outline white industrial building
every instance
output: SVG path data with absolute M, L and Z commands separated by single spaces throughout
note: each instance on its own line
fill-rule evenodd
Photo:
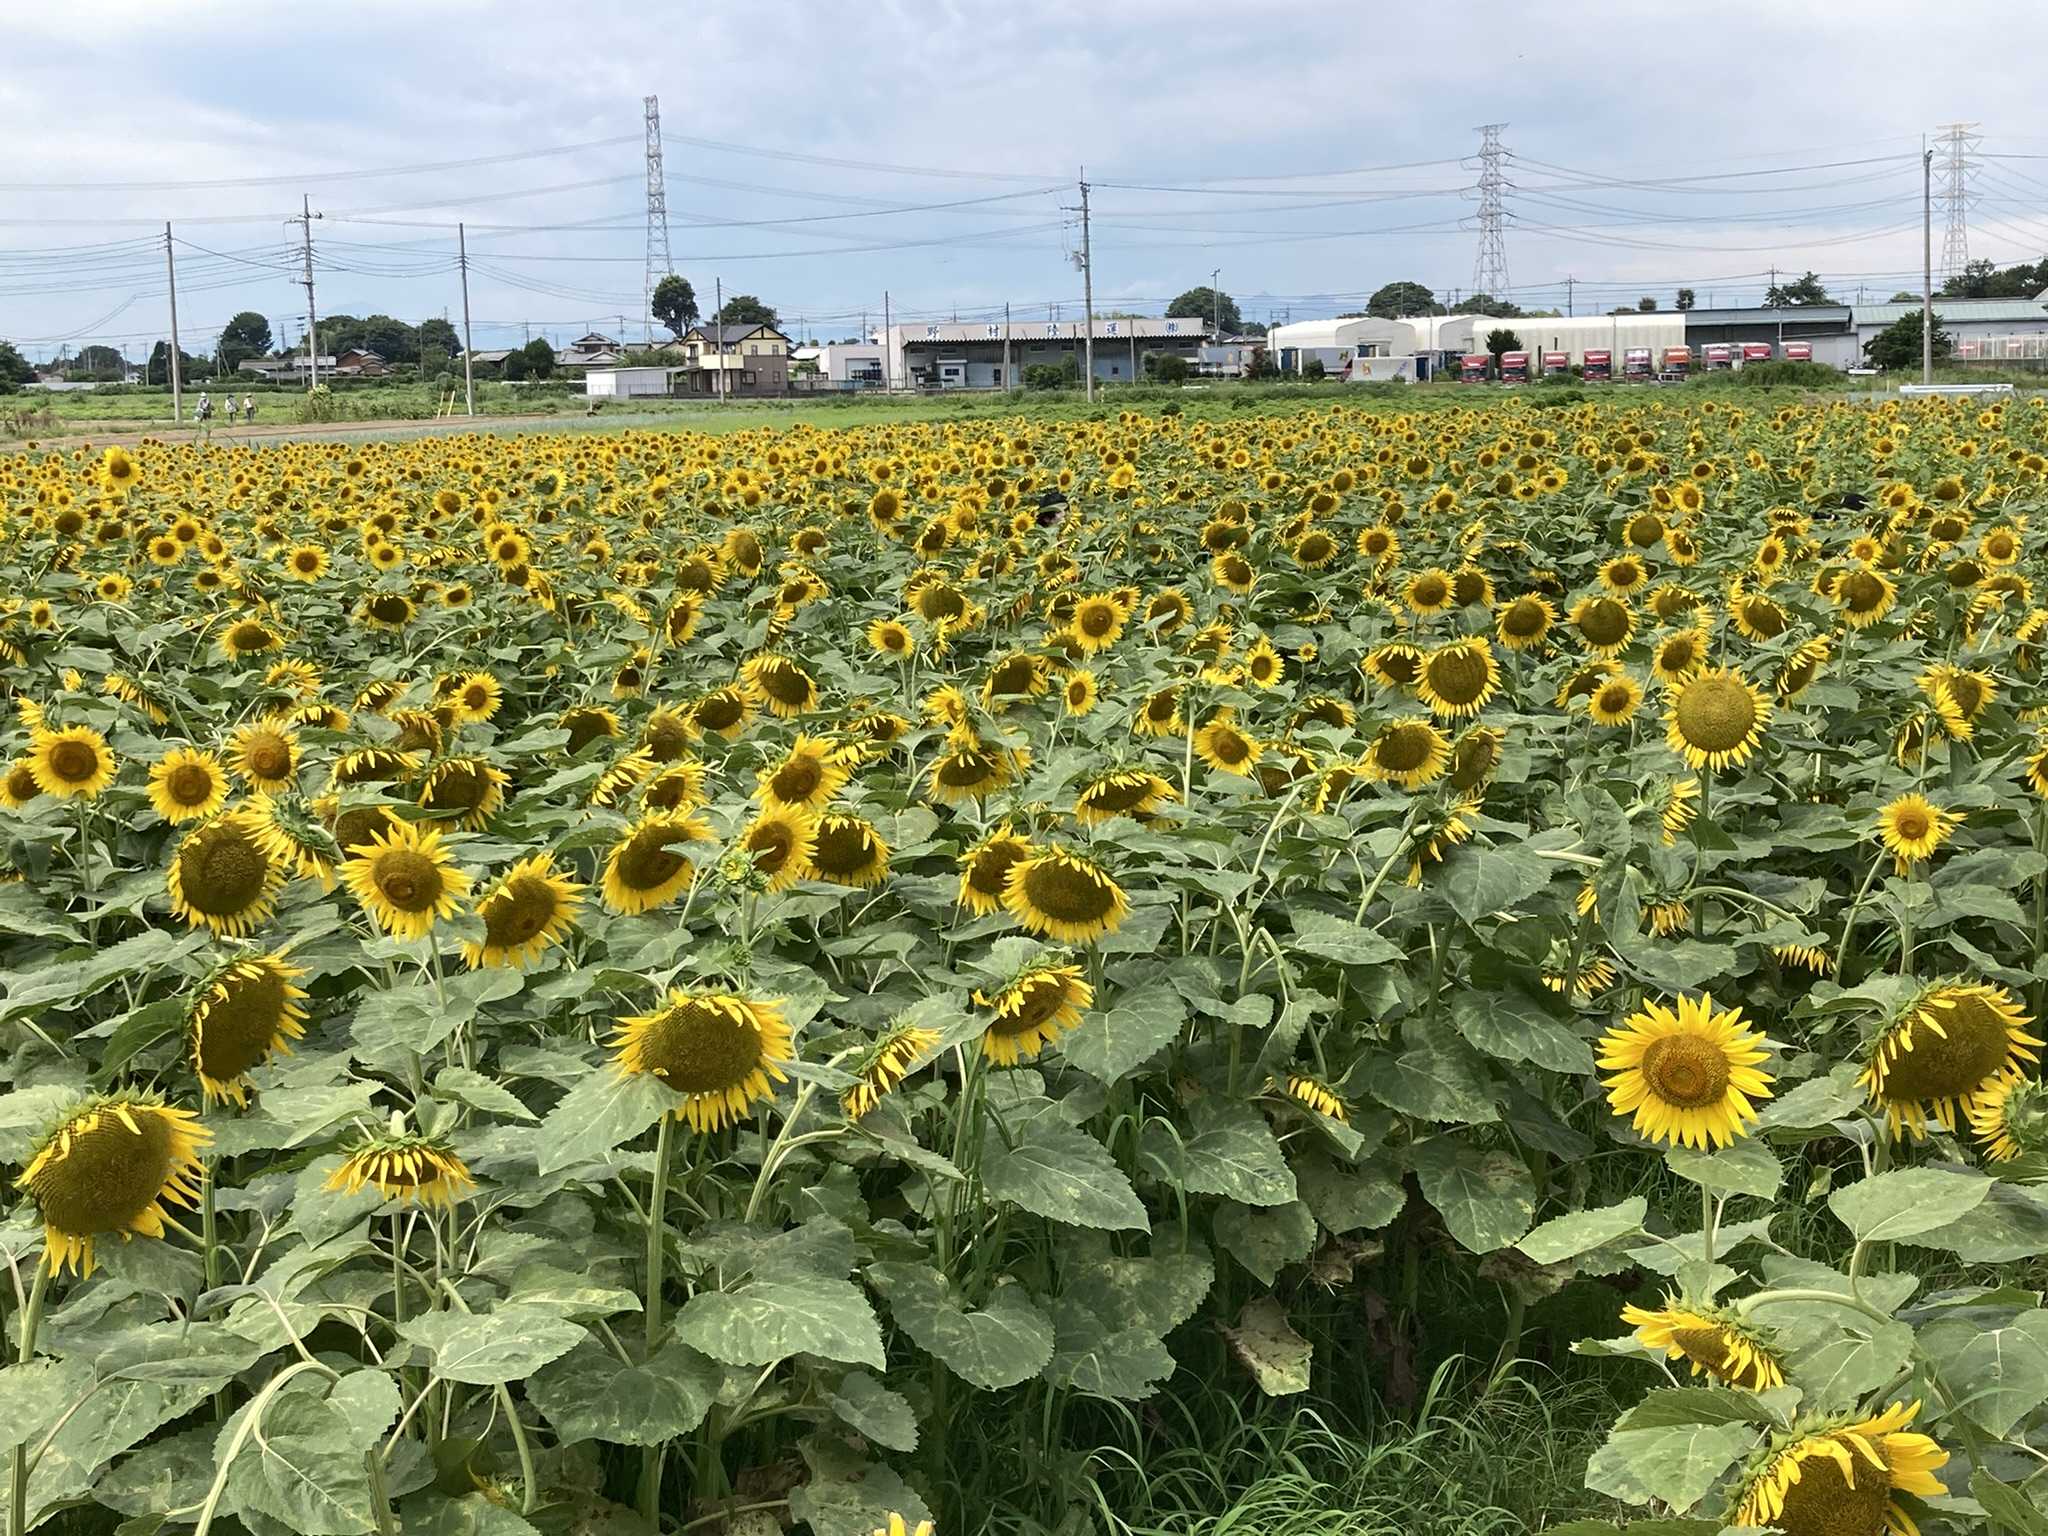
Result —
M 1505 328 L 1513 331 L 1536 366 L 1544 353 L 1565 352 L 1572 366 L 1582 365 L 1587 349 L 1609 351 L 1616 375 L 1620 373 L 1622 357 L 1627 349 L 1649 349 L 1653 357 L 1661 357 L 1664 349 L 1687 345 L 1687 317 L 1683 312 L 1645 312 L 1579 317 L 1523 317 L 1487 320 L 1487 329 Z M 1484 331 L 1480 332 L 1471 351 L 1485 351 Z
M 1955 341 L 1957 356 L 1968 359 L 2012 354 L 2012 339 L 2048 335 L 2048 296 L 2038 295 L 2030 299 L 1963 299 L 1935 297 L 1933 304 L 1938 326 Z M 1859 349 L 1897 320 L 1921 312 L 1918 300 L 1908 303 L 1860 304 L 1854 306 L 1854 328 Z M 2017 348 L 2024 355 L 2025 342 Z
M 881 336 L 886 386 L 899 389 L 996 389 L 1017 387 L 1028 367 L 1046 365 L 1063 368 L 1070 359 L 1079 367 L 1087 346 L 1087 329 L 1084 321 L 1016 321 L 892 324 Z M 1143 378 L 1143 359 L 1147 353 L 1172 353 L 1193 364 L 1208 332 L 1202 319 L 1097 318 L 1093 332 L 1094 373 L 1099 383 L 1127 383 Z
M 640 366 L 635 367 L 591 368 L 585 372 L 585 392 L 589 398 L 657 397 L 670 394 L 670 375 L 681 370 L 662 366 Z
M 819 377 L 837 386 L 849 388 L 882 387 L 884 379 L 885 348 L 878 342 L 841 342 L 822 345 L 812 349 Z

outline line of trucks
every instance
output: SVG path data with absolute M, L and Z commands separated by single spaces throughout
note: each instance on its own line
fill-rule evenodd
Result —
M 1767 342 L 1742 343 L 1707 343 L 1697 349 L 1697 364 L 1703 372 L 1727 371 L 1774 360 L 1813 361 L 1811 343 L 1787 342 L 1778 348 Z M 1626 383 L 1677 382 L 1687 378 L 1695 367 L 1695 348 L 1678 344 L 1660 350 L 1640 346 L 1622 350 L 1620 378 Z M 1570 373 L 1570 354 L 1562 351 L 1530 352 L 1511 351 L 1500 354 L 1497 377 L 1501 383 L 1528 382 L 1532 376 L 1541 377 Z M 1613 351 L 1590 348 L 1583 353 L 1581 376 L 1587 382 L 1610 381 L 1615 377 Z M 1470 353 L 1460 358 L 1459 377 L 1462 382 L 1485 382 L 1494 376 L 1491 353 Z

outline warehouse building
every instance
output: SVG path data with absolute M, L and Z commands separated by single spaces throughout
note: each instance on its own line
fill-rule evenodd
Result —
M 1014 388 L 1023 381 L 1025 369 L 1037 366 L 1064 368 L 1071 362 L 1077 376 L 1086 352 L 1087 332 L 1085 321 L 1012 321 L 891 325 L 881 338 L 888 387 L 937 390 Z M 1142 378 L 1145 354 L 1175 354 L 1194 366 L 1208 330 L 1203 321 L 1187 318 L 1125 318 L 1095 320 L 1093 341 L 1094 371 L 1099 383 L 1128 383 Z
M 1778 307 L 1696 308 L 1684 313 L 1686 343 L 1693 348 L 1696 365 L 1709 366 L 1711 360 L 1704 349 L 1726 344 L 1735 360 L 1740 358 L 1742 345 L 1769 344 L 1774 358 L 1785 359 L 1788 345 L 1803 346 L 1813 362 L 1844 369 L 1859 365 L 1863 361 L 1855 320 L 1860 311 L 1844 304 Z
M 2030 299 L 1961 299 L 1936 297 L 1933 303 L 1939 328 L 1954 340 L 1959 358 L 1984 357 L 1989 344 L 1996 343 L 1998 353 L 2009 353 L 2016 338 L 2022 351 L 2027 344 L 2022 338 L 2048 335 L 2048 306 L 2040 295 Z M 1854 326 L 1860 360 L 1862 347 L 1897 320 L 1921 310 L 1919 301 L 1854 305 Z

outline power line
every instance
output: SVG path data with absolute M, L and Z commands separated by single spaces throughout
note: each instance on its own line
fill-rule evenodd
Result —
M 410 175 L 470 169 L 533 159 L 561 156 L 632 142 L 632 136 L 626 135 L 534 150 L 509 152 L 458 160 L 389 167 L 324 172 L 312 171 L 282 175 L 157 182 L 32 182 L 0 183 L 0 192 L 146 192 L 208 190 L 297 185 L 309 182 L 371 180 Z

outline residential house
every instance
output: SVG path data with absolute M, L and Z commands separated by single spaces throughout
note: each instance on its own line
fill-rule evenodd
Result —
M 556 353 L 555 364 L 557 372 L 580 372 L 592 368 L 615 368 L 625 360 L 625 349 L 619 341 L 594 331 L 580 337 Z
M 307 379 L 307 357 L 302 352 L 285 355 L 242 359 L 237 366 L 237 371 L 274 383 L 304 383 Z M 324 377 L 336 370 L 338 358 L 330 355 L 321 355 L 317 361 L 318 371 Z
M 371 349 L 357 347 L 346 349 L 338 354 L 331 370 L 337 377 L 379 377 L 387 375 L 392 371 L 389 363 L 378 353 Z
M 791 338 L 774 326 L 759 322 L 726 324 L 711 322 L 693 326 L 680 340 L 685 360 L 677 388 L 677 393 L 725 397 L 754 396 L 779 396 L 788 393 L 792 350 Z

